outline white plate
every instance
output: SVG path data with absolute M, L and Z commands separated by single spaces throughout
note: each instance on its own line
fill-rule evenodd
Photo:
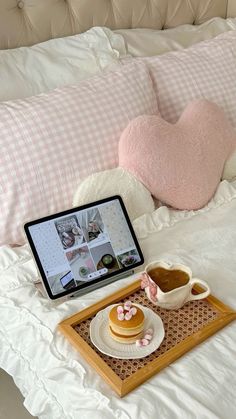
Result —
M 102 353 L 114 358 L 123 359 L 139 359 L 148 356 L 158 348 L 162 342 L 165 334 L 163 324 L 161 318 L 149 308 L 136 304 L 135 305 L 143 310 L 145 317 L 144 331 L 149 328 L 153 328 L 153 337 L 149 345 L 142 347 L 137 347 L 135 343 L 127 344 L 119 343 L 112 339 L 109 332 L 109 324 L 108 313 L 116 304 L 107 307 L 99 312 L 90 323 L 90 338 L 95 347 Z

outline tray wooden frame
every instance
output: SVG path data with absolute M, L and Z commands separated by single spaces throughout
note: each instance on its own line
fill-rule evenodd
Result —
M 209 303 L 220 312 L 219 317 L 204 327 L 200 330 L 189 336 L 161 355 L 138 370 L 129 377 L 123 380 L 119 377 L 116 374 L 96 352 L 83 339 L 74 328 L 79 323 L 95 315 L 99 311 L 111 304 L 116 303 L 132 294 L 140 289 L 140 279 L 110 295 L 94 304 L 59 323 L 58 328 L 69 340 L 88 362 L 108 383 L 117 393 L 121 398 L 167 366 L 200 343 L 235 319 L 236 319 L 236 312 L 216 298 L 210 294 L 206 299 Z M 194 290 L 198 293 L 204 291 L 197 285 Z

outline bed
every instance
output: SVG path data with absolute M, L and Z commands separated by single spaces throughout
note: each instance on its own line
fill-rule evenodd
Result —
M 235 392 L 236 388 L 236 328 L 234 322 L 172 364 L 121 400 L 111 389 L 57 330 L 58 323 L 69 316 L 134 281 L 132 276 L 76 299 L 54 302 L 46 299 L 35 285 L 38 274 L 28 246 L 14 225 L 23 223 L 23 208 L 17 205 L 19 191 L 15 188 L 9 198 L 3 181 L 0 186 L 2 211 L 7 217 L 0 253 L 0 367 L 9 373 L 25 398 L 24 405 L 32 415 L 42 419 L 83 418 L 110 419 L 195 418 L 234 419 L 236 414 Z M 175 49 L 174 54 L 188 54 L 185 49 L 192 35 L 192 44 L 197 43 L 192 55 L 200 57 L 204 49 L 213 46 L 216 52 L 219 44 L 222 50 L 228 50 L 228 72 L 219 94 L 214 96 L 216 89 L 205 94 L 208 99 L 218 101 L 228 113 L 231 124 L 235 126 L 236 113 L 233 100 L 235 88 L 231 81 L 234 77 L 234 49 L 236 6 L 234 1 L 128 1 L 63 1 L 3 0 L 0 6 L 0 64 L 2 68 L 6 57 L 10 64 L 3 76 L 8 82 L 15 77 L 13 62 L 23 76 L 11 91 L 2 88 L 0 124 L 3 116 L 19 112 L 23 103 L 30 107 L 30 96 L 43 92 L 42 101 L 48 90 L 54 102 L 54 88 L 69 85 L 63 97 L 72 94 L 76 97 L 82 83 L 90 83 L 96 73 L 104 90 L 108 79 L 110 84 L 121 70 L 126 91 L 132 83 L 131 67 L 141 60 L 131 57 L 151 56 L 155 60 L 157 54 L 164 54 L 160 65 L 167 67 L 178 60 L 179 55 L 168 56 L 165 52 Z M 207 280 L 215 296 L 236 310 L 235 272 L 236 268 L 236 230 L 235 226 L 236 196 L 236 174 L 225 174 L 211 200 L 199 210 L 178 211 L 161 204 L 156 210 L 149 202 L 149 211 L 141 210 L 132 217 L 135 231 L 144 254 L 146 264 L 156 259 L 170 260 L 190 266 L 195 276 Z M 137 73 L 150 91 L 147 101 L 134 109 L 134 114 L 156 112 L 156 97 L 142 61 Z M 51 79 L 39 80 L 38 75 L 27 74 L 27 64 L 42 56 Z M 74 40 L 70 37 L 81 32 L 82 39 L 81 54 L 77 63 L 79 69 L 86 53 L 89 58 L 88 68 L 72 73 L 71 69 L 75 64 Z M 72 193 L 80 181 L 94 172 L 84 170 L 74 184 L 70 173 L 63 169 L 70 187 L 63 191 L 65 207 L 72 203 Z M 111 156 L 116 144 L 115 140 L 104 164 L 94 160 L 94 171 L 113 169 L 118 162 Z M 159 108 L 169 121 L 174 122 L 177 114 L 162 100 L 159 92 Z M 66 46 L 57 43 L 60 37 L 70 41 L 70 54 L 64 68 L 60 67 L 62 54 Z M 20 151 L 8 135 L 9 144 L 16 160 Z M 6 195 L 13 208 L 8 213 L 3 199 Z M 58 66 L 54 77 L 51 63 L 55 57 Z M 184 98 L 187 103 L 195 93 L 192 89 Z M 28 50 L 17 48 L 35 45 L 31 56 Z M 83 94 L 86 99 L 91 91 L 89 84 Z M 62 201 L 58 201 L 51 211 L 62 207 Z M 152 82 L 156 77 L 151 60 Z M 210 84 L 206 78 L 205 93 Z M 178 110 L 186 105 L 181 100 Z M 157 39 L 150 48 L 150 39 Z M 51 39 L 50 54 L 47 42 Z M 59 150 L 60 160 L 65 155 Z M 127 112 L 132 114 L 130 103 Z M 33 193 L 38 192 L 31 184 Z M 181 79 L 177 79 L 182 90 Z M 119 133 L 121 126 L 115 127 Z M 163 91 L 164 98 L 169 96 Z

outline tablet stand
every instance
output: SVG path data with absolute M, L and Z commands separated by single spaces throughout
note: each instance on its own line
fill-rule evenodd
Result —
M 120 279 L 125 278 L 129 276 L 134 274 L 134 270 L 130 271 L 116 275 L 110 278 L 104 279 L 106 280 L 101 281 L 101 283 L 92 284 L 83 289 L 77 291 L 73 294 L 68 295 L 70 296 L 65 296 L 60 298 L 56 300 L 52 300 L 50 301 L 56 305 L 60 304 L 65 301 L 69 299 L 79 297 L 107 285 Z M 41 280 L 39 279 L 35 284 L 36 287 L 41 294 L 48 299 L 49 298 L 45 290 Z
M 101 281 L 101 283 L 91 284 L 91 286 L 87 286 L 86 288 L 76 291 L 75 293 L 68 296 L 68 298 L 73 298 L 81 296 L 93 291 L 99 288 L 101 288 L 111 283 L 120 279 L 125 278 L 129 276 L 134 274 L 134 270 L 133 270 L 120 274 L 116 275 L 110 278 L 104 279 L 106 280 Z

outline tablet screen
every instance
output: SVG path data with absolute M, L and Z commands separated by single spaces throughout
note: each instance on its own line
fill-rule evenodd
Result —
M 92 283 L 97 283 L 103 280 L 129 270 L 143 263 L 143 257 L 126 211 L 122 200 L 119 196 L 115 196 L 80 207 L 30 222 L 25 225 L 25 231 L 49 297 L 53 299 L 72 293 L 88 286 Z

